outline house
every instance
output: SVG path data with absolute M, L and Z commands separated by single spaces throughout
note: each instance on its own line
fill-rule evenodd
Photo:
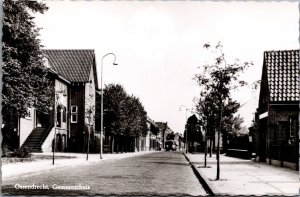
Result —
M 256 159 L 273 165 L 286 166 L 295 169 L 299 169 L 299 144 L 298 127 L 299 123 L 298 119 L 299 113 L 299 50 L 287 50 L 283 51 L 268 51 L 264 52 L 264 57 L 261 81 L 261 87 L 259 99 L 258 114 L 257 155 Z
M 95 133 L 93 118 L 88 118 L 94 116 L 95 112 L 91 110 L 91 114 L 87 114 L 89 109 L 94 109 L 95 104 L 96 92 L 98 85 L 95 56 L 94 50 L 74 50 L 43 50 L 45 61 L 45 65 L 52 71 L 54 91 L 53 99 L 55 100 L 55 105 L 49 114 L 43 114 L 38 112 L 34 109 L 28 109 L 31 110 L 30 116 L 20 120 L 19 128 L 20 136 L 20 145 L 34 148 L 33 151 L 44 151 L 42 152 L 53 151 L 54 135 L 56 135 L 55 146 L 58 152 L 66 150 L 77 152 L 86 152 L 87 141 L 90 141 L 91 149 L 95 149 L 99 140 L 99 134 Z
M 165 148 L 165 144 L 167 136 L 167 135 L 171 133 L 173 131 L 168 127 L 168 123 L 166 122 L 156 122 L 157 127 L 158 125 L 159 131 L 158 138 L 160 142 L 161 146 L 160 145 L 160 149 L 164 149 Z
M 146 142 L 145 147 L 146 145 L 146 150 L 150 150 L 149 151 L 153 150 L 157 150 L 157 149 L 159 146 L 159 141 L 157 139 L 157 135 L 159 132 L 159 128 L 154 121 L 147 116 L 147 123 L 148 131 L 146 137 Z

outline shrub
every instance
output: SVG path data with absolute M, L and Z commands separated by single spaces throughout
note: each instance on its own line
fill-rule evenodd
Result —
M 20 148 L 15 150 L 13 153 L 13 157 L 26 158 L 31 157 L 31 150 L 29 148 L 25 147 L 20 147 Z
M 2 147 L 2 157 L 12 157 L 13 152 L 9 150 L 9 146 L 7 144 L 3 144 Z

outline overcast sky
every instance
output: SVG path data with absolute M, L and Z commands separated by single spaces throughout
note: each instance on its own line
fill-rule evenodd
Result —
M 263 52 L 267 50 L 274 50 L 299 49 L 298 39 L 299 29 L 298 25 L 299 13 L 297 1 L 283 2 L 245 2 L 175 1 L 44 1 L 50 9 L 42 15 L 36 15 L 36 22 L 39 27 L 44 28 L 40 31 L 42 43 L 47 49 L 95 49 L 98 68 L 100 70 L 102 56 L 110 52 L 116 53 L 118 66 L 112 66 L 113 56 L 107 56 L 104 60 L 104 83 L 120 83 L 128 93 L 139 97 L 151 119 L 158 121 L 168 122 L 171 129 L 180 133 L 184 132 L 185 116 L 185 111 L 179 111 L 180 105 L 184 105 L 190 108 L 194 107 L 194 98 L 198 97 L 200 91 L 192 77 L 199 72 L 199 67 L 207 60 L 209 53 L 203 49 L 203 44 L 208 43 L 215 44 L 219 41 L 223 42 L 225 54 L 229 60 L 238 58 L 243 61 L 253 61 L 255 65 L 244 74 L 244 78 L 250 83 L 261 78 Z M 234 92 L 234 97 L 244 103 L 251 98 L 251 88 L 244 88 L 238 92 Z M 251 111 L 248 116 L 252 116 Z

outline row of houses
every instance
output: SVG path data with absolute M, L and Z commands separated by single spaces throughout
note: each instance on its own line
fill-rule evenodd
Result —
M 94 50 L 43 50 L 45 66 L 49 69 L 51 81 L 54 91 L 52 96 L 55 103 L 54 109 L 47 114 L 40 112 L 34 108 L 29 108 L 29 115 L 24 118 L 16 118 L 15 125 L 15 130 L 19 141 L 18 146 L 30 148 L 34 152 L 51 152 L 55 146 L 57 151 L 86 152 L 88 140 L 90 143 L 90 150 L 95 151 L 100 151 L 100 133 L 94 123 L 91 127 L 86 111 L 92 106 L 95 106 L 96 99 L 100 98 L 96 68 L 95 54 Z M 171 130 L 166 123 L 160 122 L 155 122 L 148 117 L 147 120 L 148 131 L 146 135 L 137 137 L 117 136 L 106 134 L 103 138 L 103 152 L 127 152 L 157 150 L 163 149 L 167 134 L 171 132 Z M 95 115 L 96 111 L 92 111 L 93 115 Z

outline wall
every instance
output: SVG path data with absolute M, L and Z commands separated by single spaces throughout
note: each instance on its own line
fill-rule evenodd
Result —
M 22 146 L 22 145 L 25 141 L 29 135 L 35 127 L 35 109 L 33 108 L 29 108 L 30 113 L 31 115 L 30 117 L 20 118 L 20 146 Z
M 68 88 L 66 84 L 61 81 L 56 79 L 55 82 L 55 91 L 60 93 L 54 97 L 58 98 L 58 104 L 61 105 L 66 108 L 67 112 L 69 110 L 68 101 Z M 66 130 L 68 129 L 67 120 L 67 116 L 65 122 L 63 122 L 63 111 L 61 111 L 61 129 Z M 64 92 L 59 92 L 62 91 Z

